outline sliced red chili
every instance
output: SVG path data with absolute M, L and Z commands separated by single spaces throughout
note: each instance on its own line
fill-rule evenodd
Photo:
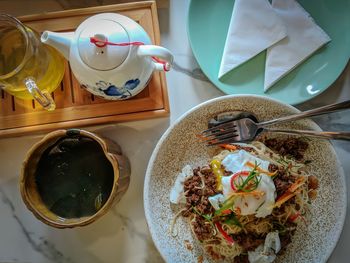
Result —
M 237 190 L 235 186 L 235 183 L 234 183 L 237 177 L 240 176 L 247 176 L 249 175 L 249 171 L 242 171 L 235 173 L 231 178 L 230 182 L 231 186 L 231 188 L 235 191 Z
M 223 229 L 221 224 L 219 222 L 215 222 L 215 225 L 220 233 L 230 245 L 233 245 L 235 242 L 232 237 L 227 234 Z
M 301 218 L 305 225 L 307 225 L 307 223 L 306 219 L 302 216 L 300 212 L 298 210 L 298 212 L 292 215 L 288 218 L 289 220 L 289 221 L 293 222 L 297 220 L 299 218 Z
M 225 209 L 227 210 L 223 210 L 221 213 L 221 214 L 226 215 L 233 213 L 232 212 L 232 210 L 230 209 Z
M 300 216 L 300 212 L 298 212 L 294 214 L 289 217 L 289 221 L 293 222 Z

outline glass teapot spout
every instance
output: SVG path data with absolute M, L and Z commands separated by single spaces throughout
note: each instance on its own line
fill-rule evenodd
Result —
M 41 42 L 49 45 L 53 47 L 57 50 L 68 60 L 69 60 L 70 47 L 74 34 L 74 32 L 69 32 L 59 33 L 48 31 L 44 31 L 41 36 Z

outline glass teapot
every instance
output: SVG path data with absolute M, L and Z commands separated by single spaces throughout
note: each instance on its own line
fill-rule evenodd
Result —
M 82 86 L 95 95 L 102 97 L 106 99 L 115 100 L 127 99 L 141 92 L 147 84 L 154 70 L 168 71 L 173 61 L 173 56 L 169 50 L 159 46 L 152 45 L 149 37 L 143 28 L 133 20 L 125 16 L 114 13 L 103 13 L 90 17 L 81 23 L 75 32 L 70 32 L 58 33 L 46 31 L 42 33 L 41 40 L 42 42 L 52 46 L 62 53 L 69 62 L 73 73 Z
M 50 47 L 41 43 L 39 37 L 34 31 L 23 24 L 15 18 L 5 14 L 0 14 L 0 87 L 10 94 L 20 99 L 34 99 L 46 109 L 51 110 L 55 109 L 55 104 L 50 94 L 59 86 L 64 74 L 64 59 L 57 51 Z

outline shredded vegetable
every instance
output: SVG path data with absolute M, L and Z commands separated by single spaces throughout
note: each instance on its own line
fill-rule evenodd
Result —
M 212 157 L 208 164 L 201 167 L 196 166 L 193 170 L 194 176 L 187 178 L 182 189 L 186 198 L 186 208 L 182 212 L 183 217 L 188 219 L 192 233 L 199 241 L 208 255 L 232 262 L 239 256 L 238 260 L 246 259 L 250 252 L 254 252 L 256 247 L 245 247 L 252 243 L 263 244 L 263 240 L 271 233 L 277 234 L 280 240 L 281 247 L 285 247 L 284 242 L 289 241 L 297 227 L 302 221 L 306 224 L 308 217 L 310 198 L 310 191 L 314 191 L 318 185 L 311 187 L 311 182 L 304 164 L 289 158 L 283 157 L 276 153 L 260 142 L 254 142 L 250 144 L 226 144 L 220 145 L 222 150 Z M 175 237 L 176 233 L 172 227 L 171 234 Z
M 246 175 L 246 172 L 239 172 L 238 179 L 240 180 L 236 180 L 234 177 L 235 177 L 234 175 L 231 179 L 231 186 L 234 191 L 235 190 L 245 192 L 251 192 L 255 190 L 258 186 L 261 180 L 261 177 L 258 177 L 259 173 L 256 171 L 257 163 L 254 167 L 254 169 L 248 173 L 247 178 L 244 180 L 243 181 L 242 175 Z M 233 185 L 236 187 L 232 187 Z M 238 181 L 238 183 L 235 182 Z
M 239 148 L 235 145 L 229 144 L 220 144 L 219 146 L 225 149 L 233 151 L 237 150 Z
M 296 194 L 300 193 L 300 191 L 296 191 L 292 193 L 287 191 L 287 192 L 283 194 L 283 195 L 278 198 L 273 207 L 276 208 L 274 207 L 279 207 L 284 203 L 296 195 Z
M 232 237 L 227 234 L 223 229 L 221 224 L 219 222 L 215 222 L 215 225 L 217 229 L 227 242 L 231 245 L 233 245 L 235 243 Z
M 306 177 L 299 177 L 286 191 L 286 192 L 279 197 L 276 202 L 274 206 L 275 207 L 279 207 L 284 203 L 297 194 L 301 192 L 297 190 L 303 185 L 304 185 L 307 179 Z
M 299 177 L 296 181 L 296 182 L 291 185 L 287 191 L 288 192 L 293 192 L 305 183 L 307 179 L 306 177 Z
M 218 190 L 222 190 L 222 185 L 221 180 L 224 175 L 224 170 L 221 166 L 221 162 L 219 160 L 215 159 L 213 159 L 210 164 L 211 168 L 213 172 L 216 177 L 217 184 L 217 188 Z
M 238 177 L 241 178 L 243 177 L 241 176 L 248 176 L 249 174 L 249 172 L 247 171 L 243 171 L 236 173 L 232 176 L 230 181 L 231 187 L 235 192 L 237 189 L 235 185 L 236 184 L 235 182 Z
M 276 175 L 277 173 L 277 171 L 273 172 L 270 172 L 265 170 L 258 166 L 257 166 L 254 164 L 248 161 L 246 164 L 248 166 L 252 168 L 255 168 L 258 172 L 263 173 L 267 175 L 272 177 Z

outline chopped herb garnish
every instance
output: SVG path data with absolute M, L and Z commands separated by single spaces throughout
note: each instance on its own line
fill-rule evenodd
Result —
M 196 214 L 199 214 L 197 215 L 201 216 L 208 221 L 211 221 L 213 216 L 209 214 L 202 214 L 194 207 L 192 207 L 192 208 Z
M 212 218 L 213 220 L 213 215 L 209 214 L 202 214 L 194 207 L 192 207 L 193 211 L 197 214 L 202 217 L 209 222 L 211 226 L 215 229 L 215 228 Z
M 284 235 L 287 231 L 286 227 L 284 225 L 277 221 L 273 221 L 273 230 L 276 230 L 280 233 L 278 234 Z
M 289 163 L 288 161 L 283 158 L 285 157 L 282 157 L 278 160 L 276 161 L 284 166 L 287 165 L 288 167 Z
M 231 209 L 234 203 L 235 199 L 235 197 L 237 196 L 233 195 L 227 199 L 222 205 L 220 208 L 221 209 L 216 210 L 214 214 L 216 215 L 220 215 L 224 210 Z
M 257 170 L 258 165 L 255 161 L 255 165 L 254 168 L 250 172 L 246 179 L 244 180 L 241 175 L 238 177 L 238 181 L 240 181 L 236 183 L 234 180 L 234 184 L 237 190 L 238 191 L 247 192 L 251 192 L 257 189 L 258 186 L 262 178 L 257 176 L 260 174 Z
M 257 212 L 265 203 L 265 201 L 261 203 L 255 211 Z
M 228 216 L 230 217 L 222 223 L 230 225 L 235 225 L 241 227 L 243 226 L 241 224 L 234 213 L 232 213 Z

